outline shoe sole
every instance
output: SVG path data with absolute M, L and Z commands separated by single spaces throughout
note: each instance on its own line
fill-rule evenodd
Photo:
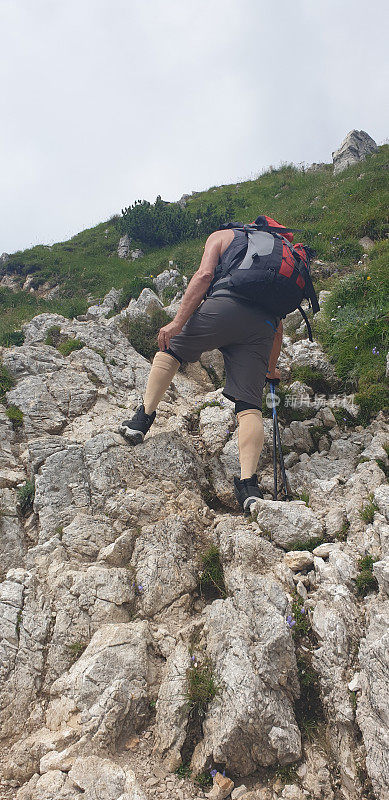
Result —
M 128 443 L 132 445 L 136 445 L 142 443 L 144 439 L 145 434 L 144 436 L 143 432 L 132 429 L 127 426 L 119 426 L 118 431 Z

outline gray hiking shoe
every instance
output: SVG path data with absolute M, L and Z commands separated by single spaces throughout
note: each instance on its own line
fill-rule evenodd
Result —
M 147 415 L 144 410 L 144 405 L 142 404 L 136 411 L 132 419 L 123 421 L 119 426 L 118 431 L 126 440 L 130 444 L 135 445 L 143 442 L 145 436 L 152 424 L 156 416 L 155 410 L 152 414 Z
M 250 514 L 251 506 L 255 503 L 257 499 L 263 499 L 263 494 L 258 485 L 258 478 L 256 474 L 247 479 L 240 479 L 234 476 L 234 492 L 239 504 L 246 515 Z

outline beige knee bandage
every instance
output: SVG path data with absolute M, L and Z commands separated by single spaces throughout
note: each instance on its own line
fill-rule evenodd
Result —
M 239 426 L 238 434 L 239 454 L 241 469 L 241 479 L 250 478 L 256 471 L 257 465 L 264 441 L 264 431 L 261 411 L 257 409 L 249 409 L 239 412 L 237 415 Z
M 166 352 L 158 351 L 154 358 L 149 376 L 144 399 L 145 414 L 150 414 L 155 411 L 159 403 L 174 377 L 180 365 L 178 360 Z

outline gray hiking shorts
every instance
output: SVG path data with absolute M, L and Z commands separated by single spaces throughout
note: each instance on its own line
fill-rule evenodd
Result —
M 219 349 L 223 356 L 226 374 L 226 382 L 223 394 L 231 400 L 246 402 L 260 408 L 262 404 L 262 394 L 275 332 L 280 320 L 248 302 L 229 296 L 219 296 L 208 298 L 197 308 L 183 327 L 181 332 L 170 340 L 169 352 L 181 361 L 190 362 L 198 361 L 203 352 Z

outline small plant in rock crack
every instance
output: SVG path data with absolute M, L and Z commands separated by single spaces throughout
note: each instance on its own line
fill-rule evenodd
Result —
M 186 779 L 190 778 L 192 770 L 191 770 L 189 762 L 184 764 L 182 764 L 175 770 L 175 774 L 182 778 L 186 778 Z
M 308 635 L 311 629 L 311 627 L 307 611 L 304 605 L 304 601 L 296 591 L 292 595 L 293 598 L 292 603 L 292 614 L 288 614 L 286 618 L 286 622 L 288 626 L 292 631 L 294 638 L 300 638 Z
M 388 466 L 383 459 L 377 458 L 376 457 L 376 462 L 379 467 L 384 473 L 387 479 L 389 479 L 389 468 Z
M 296 495 L 296 499 L 299 500 L 303 501 L 306 505 L 308 508 L 309 506 L 309 494 L 305 491 L 304 491 L 299 494 Z
M 212 785 L 213 781 L 213 777 L 211 773 L 212 771 L 209 773 L 205 772 L 201 773 L 194 778 L 194 783 L 199 786 L 202 787 L 208 787 Z M 216 775 L 216 769 L 214 772 L 215 772 Z
M 15 430 L 23 425 L 23 411 L 15 405 L 9 405 L 6 410 L 6 414 L 8 418 L 11 422 L 13 427 Z
M 136 581 L 132 581 L 132 585 L 136 596 L 140 596 L 142 595 L 144 591 L 144 587 L 142 583 L 137 583 Z
M 300 696 L 295 702 L 294 708 L 297 722 L 303 734 L 306 738 L 311 739 L 321 721 L 325 718 L 321 698 L 319 677 L 312 664 L 312 658 L 311 653 L 307 650 L 299 649 L 296 654 L 297 668 L 300 686 Z
M 47 331 L 45 342 L 46 345 L 54 347 L 57 347 L 60 341 L 61 335 L 60 330 L 60 326 L 51 326 Z
M 77 660 L 82 654 L 85 650 L 87 646 L 88 643 L 83 641 L 77 641 L 67 646 L 74 660 Z
M 360 516 L 362 520 L 370 524 L 374 521 L 374 513 L 378 510 L 378 506 L 374 500 L 374 496 L 371 492 L 368 497 L 368 503 L 364 505 L 360 511 Z
M 297 539 L 288 543 L 287 548 L 286 546 L 287 551 L 306 550 L 310 552 L 325 541 L 325 537 L 311 537 L 305 541 L 301 539 Z
M 334 534 L 334 538 L 338 541 L 346 541 L 349 528 L 350 528 L 350 523 L 347 519 L 343 524 L 341 528 Z
M 84 342 L 76 338 L 69 338 L 59 344 L 57 348 L 60 353 L 65 357 L 75 350 L 81 349 L 85 346 Z
M 186 697 L 190 714 L 196 714 L 201 718 L 205 715 L 209 702 L 215 697 L 220 689 L 216 683 L 211 662 L 207 658 L 200 664 L 195 655 L 191 653 L 191 665 L 187 670 L 187 688 Z
M 274 775 L 278 778 L 285 784 L 290 784 L 298 782 L 297 767 L 294 765 L 288 765 L 284 766 L 277 766 L 274 770 Z
M 4 401 L 5 393 L 11 390 L 15 383 L 14 379 L 7 369 L 0 362 L 0 401 Z
M 32 511 L 35 491 L 34 481 L 26 481 L 22 486 L 18 488 L 17 495 L 17 500 L 20 511 L 23 517 Z
M 217 597 L 225 598 L 227 595 L 224 578 L 223 569 L 220 559 L 220 554 L 218 549 L 213 543 L 201 557 L 201 568 L 198 574 L 198 584 L 200 593 Z
M 20 609 L 17 614 L 17 619 L 15 628 L 17 636 L 19 636 L 20 632 L 20 628 L 22 620 L 22 612 Z
M 367 555 L 358 560 L 358 565 L 359 573 L 355 581 L 358 596 L 365 596 L 373 591 L 378 591 L 379 587 L 377 579 L 373 573 L 373 565 L 376 560 L 371 555 Z
M 195 404 L 196 408 L 194 413 L 199 414 L 204 409 L 210 407 L 218 407 L 223 408 L 224 404 L 223 399 L 219 400 L 217 399 L 214 399 L 210 400 L 199 403 L 196 400 Z

